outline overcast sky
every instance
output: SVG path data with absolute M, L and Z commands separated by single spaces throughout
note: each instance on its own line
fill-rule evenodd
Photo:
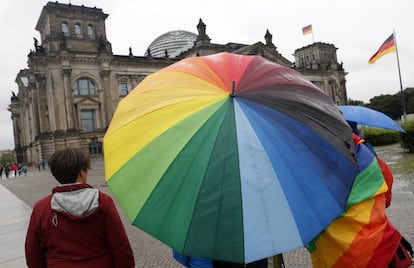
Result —
M 312 23 L 313 37 L 315 41 L 333 44 L 337 47 L 338 61 L 343 63 L 344 69 L 348 72 L 346 85 L 349 98 L 366 102 L 374 96 L 382 94 L 394 94 L 400 92 L 400 86 L 396 53 L 387 54 L 372 65 L 368 64 L 368 60 L 395 29 L 403 88 L 414 87 L 414 54 L 413 21 L 414 1 L 410 0 L 347 0 L 296 0 L 288 1 L 266 0 L 245 1 L 237 0 L 115 0 L 67 0 L 58 2 L 100 8 L 109 16 L 106 21 L 107 37 L 112 44 L 114 54 L 127 55 L 131 46 L 133 55 L 142 56 L 151 42 L 163 33 L 174 30 L 185 30 L 197 33 L 196 25 L 201 17 L 207 26 L 206 31 L 213 43 L 224 44 L 230 42 L 252 44 L 259 41 L 265 42 L 264 38 L 267 28 L 273 36 L 273 42 L 279 52 L 290 61 L 294 61 L 293 54 L 295 50 L 313 43 L 312 35 L 302 35 L 302 28 Z M 27 67 L 27 55 L 33 47 L 33 36 L 40 40 L 39 33 L 34 29 L 43 7 L 48 1 L 16 0 L 2 2 L 0 13 L 1 58 L 0 71 L 0 149 L 14 149 L 14 143 L 10 113 L 7 109 L 10 102 L 11 91 L 17 92 L 17 85 L 14 81 L 19 70 Z

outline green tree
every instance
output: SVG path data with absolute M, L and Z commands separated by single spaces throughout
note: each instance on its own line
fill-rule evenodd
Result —
M 347 105 L 362 106 L 364 105 L 364 102 L 360 100 L 356 100 L 348 99 L 347 104 Z
M 406 107 L 406 112 L 409 113 L 414 113 L 414 88 L 406 88 L 404 91 L 404 96 Z
M 16 162 L 15 158 L 13 156 L 9 155 L 4 155 L 0 157 L 0 163 L 11 163 Z
M 397 94 L 392 95 L 389 94 L 385 95 L 376 96 L 370 99 L 370 103 L 367 104 L 366 107 L 382 112 L 390 117 L 395 120 L 400 119 L 402 112 L 401 97 Z
M 407 106 L 406 110 L 408 114 L 413 113 L 414 113 L 414 96 L 410 97 L 408 100 L 407 98 L 406 105 Z
M 390 94 L 384 95 L 375 96 L 371 98 L 369 103 L 364 105 L 364 106 L 384 113 L 390 117 L 395 120 L 399 120 L 403 114 L 402 103 L 401 92 L 391 95 Z M 414 113 L 414 88 L 406 88 L 404 91 L 404 100 L 407 113 Z

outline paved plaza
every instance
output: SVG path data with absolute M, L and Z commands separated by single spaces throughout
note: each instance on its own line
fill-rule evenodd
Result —
M 0 186 L 0 267 L 15 268 L 25 267 L 24 250 L 24 241 L 28 222 L 32 207 L 37 200 L 51 192 L 51 188 L 57 184 L 48 170 L 40 171 L 30 167 L 27 175 L 8 179 L 2 178 Z M 414 244 L 414 172 L 406 174 L 399 174 L 394 172 L 395 180 L 393 190 L 393 201 L 387 213 L 391 221 L 408 240 Z M 170 249 L 163 244 L 130 224 L 122 210 L 118 208 L 134 251 L 136 262 L 136 267 L 152 268 L 181 267 L 172 259 Z M 93 158 L 92 165 L 88 182 L 93 186 L 111 195 L 110 191 L 104 182 L 104 167 L 102 158 Z M 306 250 L 302 248 L 284 254 L 286 267 L 303 268 L 311 267 L 310 257 Z M 390 165 L 391 169 L 406 155 L 398 145 L 393 145 L 376 148 L 379 155 Z

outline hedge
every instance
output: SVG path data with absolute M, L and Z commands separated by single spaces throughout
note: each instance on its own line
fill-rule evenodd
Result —
M 364 135 L 364 139 L 368 142 L 374 146 L 379 146 L 393 144 L 398 143 L 400 140 L 400 133 L 401 132 L 382 129 L 364 127 L 362 128 Z
M 408 149 L 410 153 L 414 152 L 414 121 L 410 121 L 406 123 L 401 125 L 404 130 L 406 131 L 405 133 L 401 133 L 400 143 L 402 148 L 407 149 Z

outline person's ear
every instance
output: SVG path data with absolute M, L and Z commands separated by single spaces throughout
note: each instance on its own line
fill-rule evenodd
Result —
M 84 169 L 80 170 L 80 172 L 78 176 L 78 182 L 80 182 L 85 183 L 87 179 L 88 170 L 82 170 Z

